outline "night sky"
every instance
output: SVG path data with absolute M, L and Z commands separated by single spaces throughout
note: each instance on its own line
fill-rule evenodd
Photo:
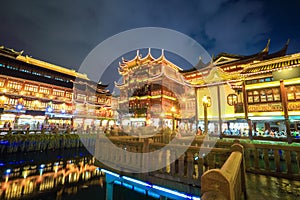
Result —
M 300 52 L 300 34 L 299 17 L 300 4 L 297 0 L 291 1 L 268 0 L 264 1 L 238 0 L 217 0 L 213 1 L 197 0 L 89 0 L 64 0 L 60 1 L 50 0 L 46 1 L 30 0 L 23 1 L 15 0 L 1 1 L 0 23 L 0 44 L 18 51 L 24 50 L 24 54 L 29 55 L 42 60 L 69 68 L 77 69 L 91 50 L 104 40 L 120 32 L 134 28 L 143 27 L 163 27 L 181 32 L 191 37 L 204 47 L 210 55 L 216 55 L 223 52 L 246 55 L 256 53 L 264 48 L 269 37 L 271 39 L 270 52 L 276 51 L 284 45 L 287 39 L 291 38 L 288 53 Z M 178 61 L 182 68 L 191 67 Z

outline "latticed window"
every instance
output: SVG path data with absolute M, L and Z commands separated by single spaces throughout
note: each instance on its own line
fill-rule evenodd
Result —
M 25 86 L 24 90 L 32 92 L 38 92 L 38 86 L 35 85 L 25 84 Z
M 64 91 L 55 89 L 53 89 L 53 94 L 54 96 L 63 97 L 64 95 Z
M 250 91 L 247 92 L 248 96 L 248 103 L 257 103 L 272 102 L 281 101 L 280 93 L 279 88 L 271 88 L 269 89 L 254 90 Z
M 238 98 L 236 94 L 229 94 L 227 97 L 227 101 L 228 105 L 232 106 L 236 104 L 237 104 L 238 100 Z
M 39 90 L 40 93 L 45 94 L 50 94 L 50 88 L 42 87 L 40 87 Z
M 8 81 L 7 87 L 10 88 L 18 90 L 21 90 L 22 86 L 22 83 L 15 81 Z

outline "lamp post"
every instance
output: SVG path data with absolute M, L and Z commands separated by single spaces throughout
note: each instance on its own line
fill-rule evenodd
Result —
M 175 129 L 175 119 L 174 115 L 176 111 L 176 108 L 174 106 L 171 108 L 172 116 L 172 129 L 173 133 Z
M 207 112 L 207 108 L 209 103 L 208 99 L 206 95 L 204 95 L 202 99 L 204 110 L 204 134 L 207 134 L 208 132 L 208 123 Z

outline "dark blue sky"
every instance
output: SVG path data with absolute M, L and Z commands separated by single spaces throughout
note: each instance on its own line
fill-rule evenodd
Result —
M 267 0 L 263 1 L 241 0 L 218 0 L 212 1 L 196 0 L 86 0 L 39 1 L 30 0 L 22 1 L 16 0 L 1 2 L 0 22 L 0 44 L 16 50 L 24 50 L 24 54 L 43 60 L 70 68 L 77 69 L 91 50 L 102 41 L 115 34 L 129 29 L 141 27 L 162 27 L 172 29 L 183 33 L 191 37 L 201 44 L 212 56 L 222 52 L 247 55 L 255 53 L 263 49 L 269 37 L 271 39 L 270 52 L 275 51 L 282 47 L 288 38 L 292 39 L 287 53 L 300 52 L 300 34 L 299 17 L 300 4 L 295 0 L 291 1 Z

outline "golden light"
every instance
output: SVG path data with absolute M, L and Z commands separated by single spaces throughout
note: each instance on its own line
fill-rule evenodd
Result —
M 176 112 L 176 108 L 173 106 L 172 105 L 171 112 Z
M 204 95 L 202 99 L 202 101 L 204 104 L 208 104 L 208 99 L 206 95 Z
M 6 99 L 6 98 L 3 94 L 0 98 L 0 100 L 4 102 Z
M 163 117 L 161 118 L 165 117 L 165 113 L 163 111 L 160 115 L 160 117 Z
M 3 93 L 6 93 L 8 91 L 5 89 L 3 89 Z
M 37 100 L 34 101 L 34 106 L 40 106 L 40 102 Z

